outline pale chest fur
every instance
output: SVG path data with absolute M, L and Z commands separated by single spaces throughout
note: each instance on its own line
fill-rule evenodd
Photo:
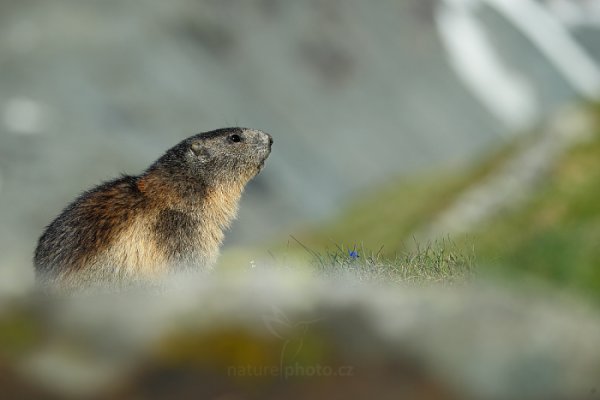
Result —
M 237 213 L 239 197 L 242 189 L 231 192 L 213 191 L 206 193 L 201 203 L 193 207 L 170 207 L 156 208 L 153 213 L 138 217 L 120 236 L 106 252 L 105 269 L 110 267 L 117 280 L 152 280 L 182 270 L 205 270 L 213 267 L 219 255 L 219 250 L 224 238 L 224 232 L 229 226 Z

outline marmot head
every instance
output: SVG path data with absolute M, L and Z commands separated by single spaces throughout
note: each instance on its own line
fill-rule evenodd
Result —
M 184 140 L 169 150 L 151 167 L 149 171 L 160 169 L 171 177 L 183 178 L 190 183 L 200 184 L 204 187 L 218 187 L 229 184 L 244 185 L 260 171 L 270 153 L 273 141 L 270 135 L 259 130 L 233 127 L 198 134 Z

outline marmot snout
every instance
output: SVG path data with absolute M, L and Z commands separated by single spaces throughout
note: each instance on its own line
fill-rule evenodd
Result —
M 37 281 L 46 287 L 67 291 L 97 286 L 120 287 L 136 282 L 152 282 L 176 270 L 210 268 L 216 260 L 224 235 L 224 231 L 235 217 L 240 197 L 247 182 L 260 172 L 270 152 L 273 141 L 271 136 L 261 131 L 243 128 L 226 128 L 196 135 L 184 140 L 169 150 L 139 176 L 124 176 L 102 184 L 84 193 L 65 209 L 46 229 L 39 240 L 34 259 Z

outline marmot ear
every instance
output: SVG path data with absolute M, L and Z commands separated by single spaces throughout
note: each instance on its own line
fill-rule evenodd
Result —
M 191 148 L 192 152 L 203 162 L 207 161 L 210 157 L 210 153 L 208 149 L 204 146 L 203 146 L 201 142 L 196 142 L 192 143 Z

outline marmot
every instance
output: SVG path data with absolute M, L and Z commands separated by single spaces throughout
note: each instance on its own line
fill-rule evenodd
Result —
M 44 288 L 63 292 L 98 287 L 119 288 L 132 284 L 156 282 L 159 278 L 177 270 L 210 268 L 216 261 L 225 230 L 236 216 L 239 200 L 246 183 L 260 172 L 270 152 L 273 141 L 270 135 L 258 130 L 234 127 L 216 130 L 189 137 L 170 149 L 139 176 L 124 175 L 85 192 L 66 208 L 44 231 L 35 250 L 34 262 L 37 282 Z

